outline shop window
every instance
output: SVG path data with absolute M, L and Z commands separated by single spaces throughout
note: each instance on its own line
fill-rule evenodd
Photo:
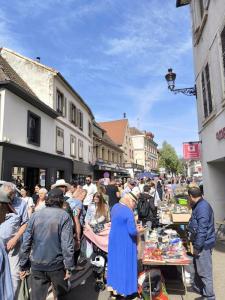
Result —
M 56 174 L 57 180 L 62 179 L 64 179 L 64 171 L 62 170 L 57 170 Z
M 92 126 L 90 120 L 88 123 L 88 135 L 91 139 L 92 135 Z
M 80 160 L 84 159 L 83 158 L 83 141 L 79 140 L 78 141 L 78 155 Z
M 76 127 L 77 125 L 77 109 L 75 105 L 71 102 L 70 105 L 70 122 L 74 124 Z
M 64 153 L 64 130 L 60 129 L 62 128 L 56 127 L 56 152 L 60 153 Z
M 212 101 L 211 86 L 210 79 L 209 68 L 208 63 L 202 73 L 201 77 L 202 85 L 202 92 L 203 102 L 204 114 L 205 118 L 209 116 L 211 113 L 213 109 Z
M 61 116 L 65 117 L 66 115 L 66 103 L 67 101 L 63 94 L 58 90 L 56 92 L 56 110 Z
M 28 111 L 27 128 L 27 141 L 29 144 L 33 144 L 37 146 L 40 146 L 40 136 L 41 122 L 41 118 L 35 114 L 30 111 Z
M 47 186 L 46 185 L 46 170 L 44 169 L 40 169 L 40 176 L 39 174 L 40 178 L 40 185 L 43 187 Z
M 78 110 L 78 126 L 80 130 L 83 130 L 83 114 L 81 110 Z
M 71 135 L 70 142 L 70 154 L 72 157 L 76 157 L 76 137 L 75 137 Z

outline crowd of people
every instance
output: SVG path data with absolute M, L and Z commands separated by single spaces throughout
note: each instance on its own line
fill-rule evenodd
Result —
M 170 199 L 173 195 L 174 184 L 178 184 L 179 179 L 174 179 L 169 183 L 160 178 L 151 179 L 145 178 L 138 180 L 129 179 L 126 182 L 120 179 L 105 182 L 101 180 L 94 183 L 91 176 L 87 176 L 85 185 L 81 186 L 76 182 L 66 183 L 64 179 L 58 179 L 49 191 L 37 184 L 34 189 L 34 194 L 30 197 L 28 188 L 24 186 L 21 187 L 19 196 L 15 184 L 5 181 L 0 189 L 0 251 L 2 255 L 1 265 L 4 269 L 0 276 L 0 299 L 6 300 L 17 299 L 21 282 L 30 274 L 31 280 L 31 292 L 32 300 L 45 300 L 48 293 L 49 286 L 52 285 L 55 298 L 64 299 L 70 288 L 69 278 L 74 271 L 79 271 L 83 268 L 80 264 L 87 256 L 81 244 L 87 242 L 83 237 L 83 230 L 87 225 L 93 228 L 97 225 L 111 222 L 111 228 L 109 236 L 107 285 L 111 288 L 112 298 L 119 294 L 123 296 L 136 295 L 137 291 L 137 235 L 143 231 L 143 226 L 149 221 L 152 227 L 157 227 L 157 208 L 163 199 Z M 213 245 L 212 241 L 207 249 L 211 249 Z

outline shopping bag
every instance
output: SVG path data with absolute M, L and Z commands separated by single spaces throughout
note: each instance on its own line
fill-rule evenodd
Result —
M 18 298 L 18 300 L 28 300 L 32 299 L 30 297 L 28 285 L 28 277 L 24 277 L 26 278 L 22 279 L 20 288 Z

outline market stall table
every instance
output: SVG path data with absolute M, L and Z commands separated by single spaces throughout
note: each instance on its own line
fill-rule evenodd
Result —
M 142 263 L 144 267 L 150 267 L 149 272 L 149 284 L 150 288 L 149 289 L 150 299 L 152 299 L 151 282 L 151 266 L 177 266 L 181 267 L 181 278 L 184 289 L 185 296 L 187 291 L 186 284 L 184 273 L 184 266 L 191 264 L 191 259 L 187 256 L 186 251 L 184 247 L 180 238 L 176 236 L 176 231 L 171 229 L 167 229 L 158 234 L 156 230 L 151 233 L 148 240 L 145 243 L 143 252 Z M 182 290 L 177 289 L 177 293 Z

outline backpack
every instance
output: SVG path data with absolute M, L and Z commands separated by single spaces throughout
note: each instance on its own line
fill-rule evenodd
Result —
M 146 194 L 142 194 L 144 193 L 140 194 L 140 196 L 137 207 L 138 215 L 139 219 L 143 219 L 148 217 L 150 208 L 150 204 L 149 201 L 151 197 L 150 195 Z

